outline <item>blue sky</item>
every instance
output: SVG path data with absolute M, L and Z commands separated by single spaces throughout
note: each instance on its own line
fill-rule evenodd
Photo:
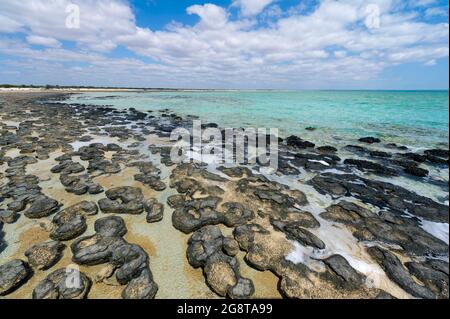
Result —
M 448 89 L 448 1 L 436 0 L 375 0 L 371 1 L 351 0 L 222 0 L 215 1 L 183 0 L 52 0 L 27 0 L 23 1 L 1 0 L 0 5 L 0 83 L 152 87 L 209 88 L 234 88 L 243 89 L 264 88 L 287 89 Z

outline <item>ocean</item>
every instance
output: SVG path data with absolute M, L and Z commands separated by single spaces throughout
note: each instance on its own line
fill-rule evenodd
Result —
M 222 127 L 230 127 L 235 128 L 244 127 L 278 128 L 281 136 L 298 135 L 317 144 L 342 146 L 360 137 L 367 136 L 377 136 L 385 141 L 409 146 L 413 149 L 436 147 L 448 147 L 449 129 L 449 91 L 444 91 L 175 91 L 171 92 L 136 92 L 88 93 L 73 95 L 68 103 L 81 103 L 99 105 L 111 105 L 117 108 L 135 108 L 143 111 L 169 109 L 181 115 L 197 115 L 204 121 L 217 123 Z M 313 127 L 313 131 L 305 129 Z

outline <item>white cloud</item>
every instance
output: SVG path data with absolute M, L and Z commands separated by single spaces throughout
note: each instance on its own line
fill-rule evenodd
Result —
M 449 13 L 448 11 L 448 7 L 432 7 L 434 8 L 430 8 L 426 9 L 425 14 L 427 17 L 440 16 L 444 17 L 448 17 Z
M 21 24 L 15 20 L 12 19 L 0 13 L 0 32 L 7 33 L 11 33 L 16 32 L 20 30 L 22 26 L 22 24 Z
M 114 39 L 118 36 L 135 32 L 135 23 L 134 16 L 131 9 L 127 3 L 118 0 L 114 1 L 104 0 L 79 0 L 73 2 L 69 0 L 56 0 L 52 1 L 44 0 L 25 0 L 21 1 L 7 0 L 2 0 L 0 3 L 0 13 L 7 18 L 11 25 L 22 26 L 22 29 L 29 30 L 33 35 L 61 40 L 76 41 L 78 44 L 91 49 L 103 51 L 109 50 L 115 47 Z M 66 23 L 70 13 L 65 10 L 73 3 L 78 5 L 80 13 L 80 28 L 69 28 Z
M 187 8 L 187 14 L 195 14 L 199 16 L 201 20 L 199 25 L 204 27 L 208 29 L 218 29 L 223 27 L 227 22 L 227 14 L 225 10 L 221 7 L 217 6 L 213 4 L 206 4 L 202 6 L 200 5 L 194 5 Z
M 24 65 L 41 69 L 39 76 L 59 76 L 68 61 L 82 63 L 81 67 L 70 69 L 71 74 L 87 81 L 130 83 L 152 86 L 219 87 L 276 87 L 337 85 L 341 83 L 359 83 L 363 80 L 375 79 L 388 67 L 409 62 L 427 63 L 434 60 L 448 57 L 448 23 L 426 23 L 418 19 L 418 13 L 413 10 L 399 10 L 399 0 L 373 0 L 369 2 L 379 7 L 380 28 L 368 29 L 364 23 L 367 17 L 367 3 L 357 0 L 323 1 L 309 12 L 276 9 L 274 14 L 262 14 L 270 11 L 272 1 L 239 1 L 242 16 L 233 19 L 227 9 L 213 4 L 194 5 L 186 9 L 187 13 L 197 15 L 200 21 L 191 26 L 175 22 L 168 28 L 156 30 L 137 25 L 132 11 L 128 4 L 121 0 L 80 0 L 76 2 L 80 7 L 80 29 L 69 29 L 65 27 L 65 6 L 70 2 L 65 0 L 50 1 L 34 0 L 23 1 L 1 0 L 0 11 L 6 20 L 0 19 L 0 31 L 9 35 L 0 39 L 0 53 L 25 59 Z M 131 59 L 108 58 L 104 53 L 112 50 L 121 45 L 136 54 L 139 58 Z M 25 35 L 28 43 L 41 45 L 47 48 L 34 49 L 13 36 L 19 30 Z M 63 41 L 73 41 L 76 45 L 74 49 L 66 49 L 58 45 Z M 258 24 L 256 17 L 259 13 L 259 18 L 270 17 L 270 24 Z M 81 72 L 95 73 L 95 77 L 89 78 Z
M 267 6 L 275 1 L 276 0 L 234 0 L 233 2 L 233 6 L 235 6 L 240 7 L 240 8 L 242 15 L 247 17 L 250 16 L 255 16 L 262 12 Z
M 53 38 L 39 36 L 33 35 L 29 35 L 31 36 L 27 36 L 27 42 L 31 44 L 44 46 L 49 47 L 60 47 L 61 45 L 61 43 L 57 40 Z

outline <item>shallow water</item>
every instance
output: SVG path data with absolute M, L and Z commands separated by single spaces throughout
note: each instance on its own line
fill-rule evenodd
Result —
M 341 145 L 350 140 L 369 135 L 377 135 L 385 141 L 403 144 L 419 149 L 434 146 L 448 145 L 449 111 L 449 91 L 178 91 L 176 92 L 163 92 L 89 93 L 78 95 L 73 95 L 69 102 L 102 105 L 111 105 L 118 108 L 126 108 L 133 107 L 140 110 L 159 110 L 167 108 L 182 115 L 196 115 L 207 121 L 218 123 L 221 127 L 248 127 L 279 128 L 281 136 L 295 134 L 311 140 L 317 143 Z M 313 132 L 306 130 L 307 126 L 317 128 Z

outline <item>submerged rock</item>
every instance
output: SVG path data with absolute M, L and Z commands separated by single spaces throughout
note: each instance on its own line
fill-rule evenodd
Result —
M 371 137 L 364 137 L 359 139 L 359 142 L 367 143 L 368 144 L 381 143 L 381 140 L 379 138 Z
M 296 136 L 289 136 L 286 140 L 287 145 L 295 148 L 300 149 L 314 148 L 315 146 L 315 144 L 308 141 L 306 141 Z
M 32 272 L 27 263 L 19 259 L 15 259 L 0 266 L 0 296 L 8 295 L 18 288 L 23 285 L 32 274 Z
M 389 168 L 384 165 L 379 164 L 374 162 L 364 160 L 352 159 L 345 159 L 344 164 L 357 167 L 360 170 L 370 172 L 376 174 L 391 176 L 398 176 L 397 172 L 393 169 Z

